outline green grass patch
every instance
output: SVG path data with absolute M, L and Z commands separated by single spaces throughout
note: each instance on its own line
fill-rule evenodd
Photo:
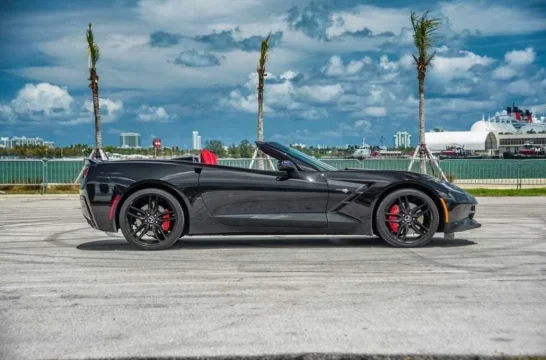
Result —
M 51 186 L 44 191 L 44 188 L 39 185 L 29 185 L 25 186 L 21 185 L 0 185 L 0 193 L 9 194 L 67 194 L 79 194 L 79 185 L 65 185 Z
M 474 196 L 479 197 L 495 197 L 518 196 L 546 196 L 546 188 L 537 188 L 515 189 L 500 189 L 478 188 L 471 188 L 465 190 Z

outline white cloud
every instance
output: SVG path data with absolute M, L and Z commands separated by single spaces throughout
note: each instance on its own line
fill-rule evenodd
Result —
M 469 51 L 459 51 L 462 56 L 454 57 L 450 57 L 436 56 L 432 62 L 431 74 L 440 79 L 446 81 L 454 79 L 467 77 L 471 74 L 467 73 L 476 65 L 489 66 L 496 60 L 487 56 L 481 56 Z
M 322 120 L 328 118 L 329 116 L 328 112 L 325 109 L 321 108 L 310 108 L 312 109 L 308 109 L 304 110 L 297 115 L 302 118 L 308 120 Z
M 535 59 L 535 52 L 533 48 L 529 47 L 524 50 L 514 50 L 506 53 L 504 58 L 507 63 L 513 66 L 518 66 L 527 65 L 533 63 Z
M 512 67 L 508 66 L 500 66 L 493 71 L 493 79 L 502 80 L 507 80 L 513 78 L 517 74 L 515 70 Z
M 412 55 L 406 54 L 399 59 L 398 63 L 401 68 L 406 69 L 414 68 L 415 64 L 415 61 Z
M 380 69 L 389 71 L 390 70 L 397 70 L 398 66 L 399 65 L 395 62 L 390 62 L 387 55 L 382 55 L 380 58 L 379 67 Z
M 357 136 L 361 136 L 370 130 L 372 125 L 369 121 L 363 120 L 357 120 L 352 123 L 348 123 L 344 122 L 338 123 L 336 128 L 331 130 L 324 131 L 322 134 L 323 136 L 332 137 Z
M 523 80 L 518 80 L 514 81 L 507 85 L 506 90 L 508 93 L 520 95 L 530 95 L 534 93 L 534 91 L 529 81 L 525 80 L 521 79 Z
M 0 124 L 5 123 L 14 123 L 17 117 L 13 110 L 10 106 L 6 105 L 0 104 Z
M 99 106 L 101 118 L 101 122 L 108 123 L 115 122 L 118 118 L 124 111 L 123 103 L 121 100 L 117 101 L 106 98 L 99 98 Z M 89 100 L 85 100 L 83 107 L 89 114 L 88 118 L 90 122 L 94 121 L 94 114 L 93 103 Z
M 391 31 L 392 32 L 399 32 L 402 26 L 410 26 L 409 13 L 407 9 L 399 8 L 396 9 L 384 7 L 379 7 L 368 5 L 360 5 L 349 11 L 345 11 L 337 12 L 332 15 L 333 25 L 326 30 L 326 35 L 330 38 L 338 36 L 346 32 L 355 32 L 363 30 L 366 28 L 370 30 L 375 34 Z
M 298 95 L 305 100 L 313 102 L 321 103 L 325 103 L 332 102 L 338 99 L 343 93 L 343 89 L 340 84 L 336 84 L 332 85 L 322 85 L 304 86 L 298 89 Z
M 467 0 L 466 1 L 444 2 L 440 3 L 440 10 L 442 14 L 449 18 L 449 23 L 452 29 L 457 32 L 461 32 L 467 29 L 473 32 L 478 31 L 485 35 L 495 35 L 527 33 L 544 30 L 546 29 L 546 18 L 543 13 L 531 12 L 527 7 L 515 5 L 509 7 L 501 4 L 483 1 Z M 510 24 L 518 24 L 513 26 Z
M 377 117 L 383 117 L 387 115 L 387 111 L 385 107 L 367 107 L 364 111 L 366 115 Z
M 146 105 L 141 105 L 138 111 L 137 120 L 141 122 L 167 122 L 173 119 L 174 117 L 168 114 L 164 107 L 160 106 L 161 107 L 157 107 Z
M 373 60 L 368 56 L 365 57 L 359 60 L 352 60 L 345 66 L 340 56 L 334 55 L 329 59 L 327 64 L 321 68 L 321 72 L 327 76 L 334 77 L 340 77 L 348 75 L 353 75 L 359 73 L 365 66 L 373 63 Z
M 292 80 L 298 76 L 298 73 L 293 71 L 288 71 L 280 75 L 280 79 L 287 80 Z
M 20 90 L 18 92 L 15 98 L 11 103 L 12 110 L 16 113 L 34 115 L 32 114 L 42 113 L 46 116 L 54 116 L 63 115 L 67 112 L 69 112 L 74 99 L 70 96 L 67 90 L 58 86 L 47 83 L 40 83 L 36 85 L 32 84 L 27 84 Z

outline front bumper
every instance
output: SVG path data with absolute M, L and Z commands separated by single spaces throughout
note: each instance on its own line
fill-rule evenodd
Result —
M 483 226 L 474 219 L 476 208 L 476 204 L 452 204 L 448 206 L 448 222 L 444 224 L 443 231 L 445 233 L 449 233 L 460 232 L 479 228 Z

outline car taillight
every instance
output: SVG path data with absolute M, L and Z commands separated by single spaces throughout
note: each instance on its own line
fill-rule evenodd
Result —
M 85 166 L 82 173 L 82 177 L 86 177 L 88 173 L 89 169 L 89 165 Z

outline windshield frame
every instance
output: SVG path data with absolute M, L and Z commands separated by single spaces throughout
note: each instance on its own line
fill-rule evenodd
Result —
M 289 158 L 295 159 L 300 161 L 319 171 L 323 172 L 327 172 L 340 171 L 340 170 L 311 156 L 289 146 L 284 145 L 276 142 L 266 142 L 262 145 L 273 147 L 272 148 L 282 153 Z

